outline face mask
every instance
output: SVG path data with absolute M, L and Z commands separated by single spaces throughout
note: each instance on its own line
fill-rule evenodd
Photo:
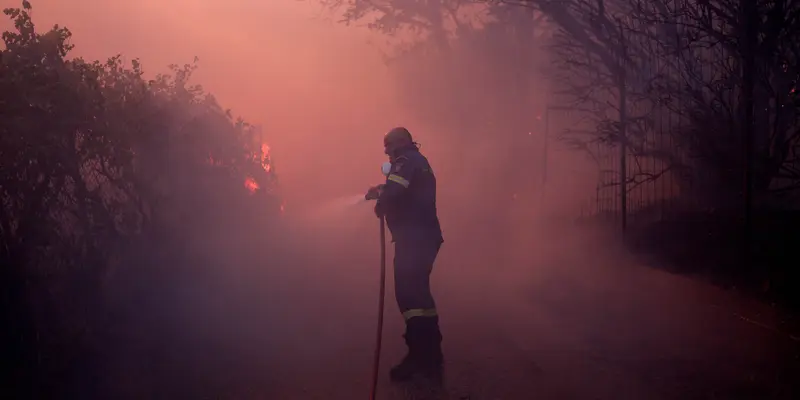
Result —
M 391 172 L 392 164 L 389 162 L 384 162 L 381 167 L 382 172 L 384 176 L 388 176 Z

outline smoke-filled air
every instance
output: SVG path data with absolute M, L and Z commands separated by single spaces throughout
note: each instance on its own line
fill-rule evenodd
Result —
M 6 366 L 0 388 L 1 399 L 387 400 L 392 399 L 519 400 L 800 399 L 800 274 L 798 270 L 800 231 L 800 2 L 763 0 L 171 0 L 2 0 L 0 63 L 0 356 Z

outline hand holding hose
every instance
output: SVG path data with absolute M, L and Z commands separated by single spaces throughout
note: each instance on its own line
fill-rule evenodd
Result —
M 370 188 L 365 195 L 365 200 L 378 200 L 386 184 L 380 184 Z M 388 176 L 390 173 L 393 165 L 389 162 L 384 162 L 381 168 L 383 176 Z M 380 202 L 376 202 L 374 210 L 377 217 L 382 219 L 384 215 L 383 208 Z
M 383 190 L 384 184 L 380 184 L 370 188 L 365 195 L 365 200 L 377 200 L 379 197 L 382 190 Z
M 370 188 L 365 195 L 365 200 L 378 200 L 382 191 L 384 187 L 384 183 Z M 384 215 L 381 204 L 378 202 L 376 202 L 374 210 L 377 217 L 380 218 Z

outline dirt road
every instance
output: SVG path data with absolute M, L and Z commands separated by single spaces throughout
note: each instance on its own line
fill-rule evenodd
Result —
M 571 227 L 540 229 L 505 240 L 505 248 L 450 229 L 435 269 L 433 283 L 441 317 L 446 361 L 446 392 L 432 395 L 388 382 L 387 369 L 403 356 L 402 321 L 395 308 L 391 278 L 388 291 L 379 399 L 458 399 L 481 400 L 575 399 L 800 399 L 800 340 L 776 329 L 781 316 L 769 307 L 749 301 L 710 286 L 644 266 L 591 235 Z M 257 262 L 244 250 L 240 259 L 225 256 L 215 274 L 193 282 L 162 282 L 163 295 L 148 295 L 152 310 L 139 313 L 148 319 L 134 323 L 144 331 L 140 337 L 123 340 L 102 373 L 116 398 L 158 398 L 314 400 L 355 400 L 368 398 L 376 316 L 378 246 L 372 217 L 350 230 L 327 230 L 316 223 L 313 230 L 294 233 L 282 259 L 268 258 Z
M 390 280 L 380 390 L 380 399 L 437 398 L 481 400 L 572 399 L 797 399 L 800 374 L 800 341 L 786 332 L 775 331 L 778 315 L 765 306 L 750 302 L 710 286 L 643 266 L 612 252 L 599 242 L 570 240 L 529 242 L 525 256 L 500 260 L 483 252 L 478 244 L 471 245 L 456 238 L 445 246 L 436 268 L 434 282 L 442 320 L 446 358 L 446 393 L 428 396 L 391 384 L 386 377 L 389 366 L 402 356 L 401 321 L 395 310 Z M 268 318 L 291 336 L 281 338 L 268 356 L 270 367 L 269 394 L 255 389 L 239 398 L 300 399 L 367 399 L 375 322 L 377 287 L 376 252 L 347 253 L 347 246 L 329 242 L 328 251 L 315 254 L 308 271 L 299 266 L 282 285 L 286 297 L 296 288 L 304 291 L 303 299 L 287 305 L 282 315 Z M 313 268 L 316 283 L 308 285 L 306 278 Z M 526 268 L 508 266 L 520 262 L 528 263 Z

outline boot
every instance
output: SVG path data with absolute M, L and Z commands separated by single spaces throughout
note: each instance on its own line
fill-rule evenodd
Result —
M 441 385 L 443 374 L 443 356 L 441 348 L 442 337 L 438 325 L 438 317 L 415 317 L 408 320 L 406 324 L 406 332 L 404 336 L 408 351 L 401 363 L 392 368 L 390 372 L 390 379 L 398 382 L 407 381 L 417 376 L 428 378 Z

